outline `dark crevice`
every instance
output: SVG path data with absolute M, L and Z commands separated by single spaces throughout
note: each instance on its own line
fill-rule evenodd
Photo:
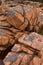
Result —
M 0 55 L 0 59 L 2 59 L 3 60 L 7 54 L 7 53 L 11 51 L 11 48 L 15 45 L 10 45 L 10 47 L 9 45 L 5 51 L 1 51 Z
M 36 52 L 38 53 L 40 50 L 38 50 L 30 46 L 26 45 L 23 44 L 22 42 L 21 45 L 22 45 L 28 48 L 28 49 L 30 49 L 31 51 Z M 20 43 L 19 43 L 20 44 Z

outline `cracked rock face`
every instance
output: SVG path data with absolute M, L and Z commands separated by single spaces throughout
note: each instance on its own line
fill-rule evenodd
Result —
M 12 3 L 6 4 L 5 8 L 0 11 L 0 65 L 2 64 L 3 65 L 43 65 L 43 35 L 38 34 L 39 30 L 42 28 L 43 30 L 43 10 L 39 7 L 41 4 L 42 3 L 39 4 L 35 2 L 34 3 L 32 2 L 22 2 L 24 3 L 19 4 L 21 3 L 17 4 L 13 3 L 12 5 Z M 3 6 L 0 7 L 3 8 Z M 3 12 L 4 9 L 5 12 Z
M 20 30 L 25 30 L 27 27 L 27 30 L 32 31 L 33 30 L 37 32 L 39 32 L 40 28 L 43 27 L 43 11 L 39 8 L 31 7 L 33 8 L 29 7 L 31 5 L 26 5 L 20 4 L 18 5 L 17 5 L 9 10 L 7 16 L 7 20 L 11 25 Z M 16 21 L 16 22 L 15 23 L 15 21 Z
M 23 42 L 23 44 L 31 47 L 38 50 L 42 50 L 40 49 L 43 48 L 43 36 L 39 35 L 38 34 L 33 32 L 34 33 L 28 34 L 30 35 L 25 34 L 17 40 L 22 44 Z
M 22 36 L 18 38 L 18 43 L 17 43 L 12 47 L 11 52 L 8 53 L 7 56 L 4 58 L 3 62 L 4 62 L 5 65 L 19 65 L 20 64 L 20 65 L 28 65 L 28 64 L 31 65 L 32 64 L 33 65 L 34 64 L 34 65 L 38 65 L 38 64 L 40 65 L 41 64 L 42 65 L 43 62 L 43 36 L 40 35 L 34 32 L 30 34 L 24 34 Z M 37 62 L 36 61 L 37 61 Z M 36 63 L 35 63 L 36 62 Z

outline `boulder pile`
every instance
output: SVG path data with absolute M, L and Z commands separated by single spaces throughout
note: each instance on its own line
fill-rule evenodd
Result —
M 43 35 L 40 35 L 39 32 L 42 28 L 43 30 L 43 7 L 42 9 L 43 5 L 41 3 L 37 2 L 27 1 L 28 2 L 17 3 L 15 4 L 14 2 L 6 3 L 5 2 L 6 6 L 0 5 L 0 57 L 1 61 L 0 62 L 3 61 L 2 63 L 4 63 L 4 65 L 43 65 Z

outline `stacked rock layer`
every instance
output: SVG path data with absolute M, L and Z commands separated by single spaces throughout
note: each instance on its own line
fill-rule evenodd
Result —
M 32 3 L 28 2 L 25 2 L 21 3 L 17 4 L 19 3 L 15 4 L 16 3 L 11 4 L 13 3 L 7 4 L 5 5 L 7 6 L 2 6 L 1 4 L 0 9 L 0 60 L 3 60 L 4 65 L 43 65 L 43 35 L 38 34 L 38 31 L 39 33 L 40 29 L 43 29 L 43 9 L 41 8 L 40 7 L 41 3 L 37 3 L 39 4 L 35 3 L 31 2 Z

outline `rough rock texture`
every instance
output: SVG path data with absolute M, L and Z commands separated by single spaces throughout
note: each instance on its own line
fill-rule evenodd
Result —
M 23 4 L 16 5 L 15 7 L 11 8 L 11 10 L 9 10 L 7 15 L 7 21 L 16 28 L 20 30 L 25 30 L 25 29 L 29 31 L 31 31 L 33 30 L 37 32 L 39 32 L 40 28 L 43 26 L 43 11 L 40 8 L 35 8 L 36 7 L 30 6 L 29 4 L 26 5 L 26 4 L 23 5 Z M 10 21 L 10 20 L 12 20 Z M 15 22 L 15 21 L 17 21 Z M 27 29 L 26 28 L 27 28 Z
M 39 64 L 43 63 L 43 36 L 40 35 L 34 32 L 28 35 L 29 34 L 26 34 L 23 35 L 18 39 L 18 43 L 15 44 L 11 50 L 12 51 L 8 53 L 6 57 L 5 57 L 3 61 L 5 65 L 20 65 L 18 64 L 23 65 L 29 65 L 30 64 L 31 65 L 31 61 L 32 63 L 32 65 L 35 64 L 33 65 L 39 65 L 37 64 L 41 65 Z
M 43 65 L 43 35 L 38 34 L 38 32 L 41 30 L 39 29 L 43 29 L 43 9 L 39 6 L 42 6 L 42 4 L 38 2 L 39 3 L 35 2 L 30 2 L 16 3 L 16 4 L 12 2 L 8 3 L 6 3 L 6 6 L 0 5 L 0 59 L 3 61 L 0 61 L 0 64 L 3 64 L 4 62 L 4 65 Z

